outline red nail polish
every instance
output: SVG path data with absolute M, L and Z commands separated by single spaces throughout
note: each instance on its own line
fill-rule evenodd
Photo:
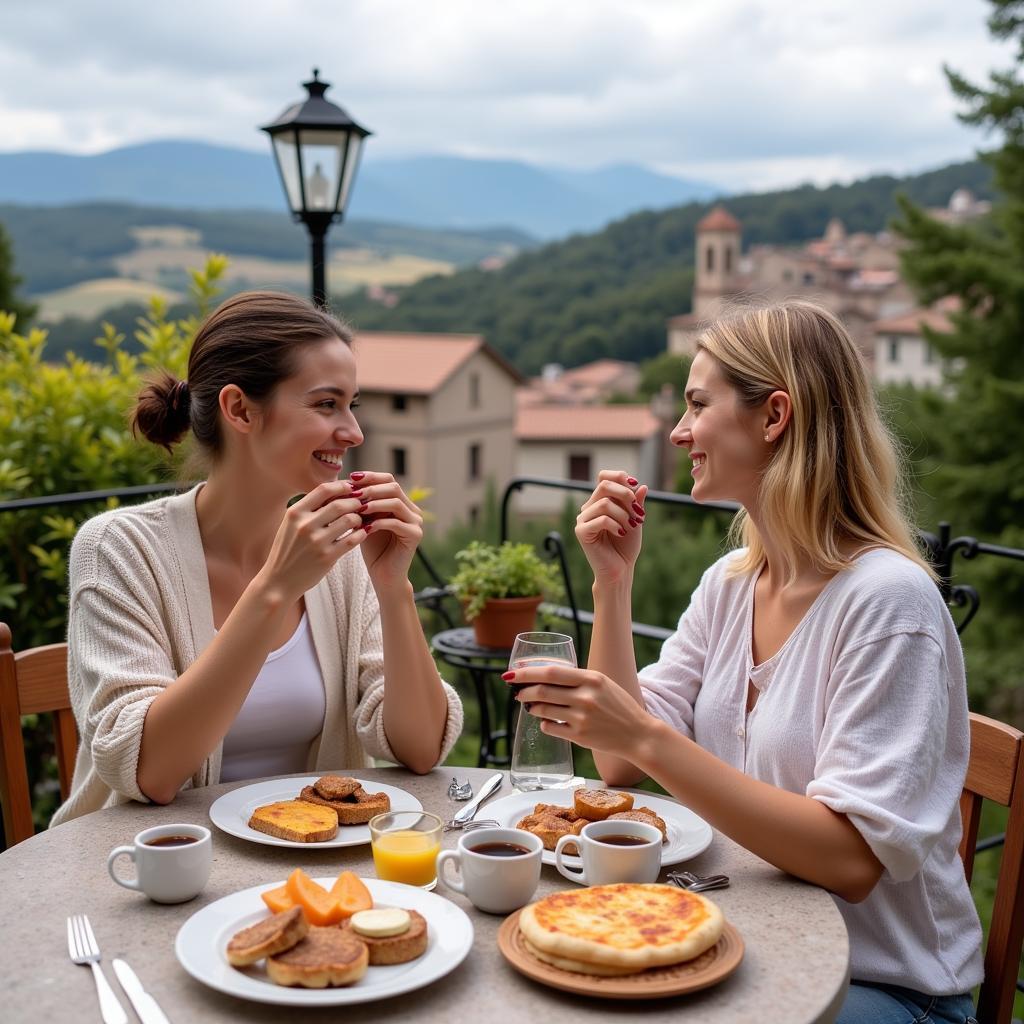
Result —
M 365 473 L 361 472 L 354 472 L 350 474 L 350 479 L 354 481 L 358 481 L 364 478 Z
M 503 681 L 510 681 L 514 680 L 515 676 L 515 671 L 508 671 L 503 673 L 501 677 Z
M 361 527 L 367 534 L 371 531 L 372 527 L 372 523 L 366 523 Z
M 359 490 L 351 492 L 350 496 L 355 498 L 359 498 L 363 497 L 363 492 Z
M 368 510 L 368 506 L 367 502 L 360 505 L 357 511 L 360 513 L 362 513 Z
M 632 502 L 632 508 L 637 516 L 642 516 L 644 513 L 644 508 L 636 502 Z
M 632 477 L 627 477 L 627 483 L 631 486 L 637 486 L 639 482 L 638 480 Z
M 626 535 L 626 530 L 622 528 L 621 527 L 618 531 L 618 532 L 620 536 L 625 537 Z

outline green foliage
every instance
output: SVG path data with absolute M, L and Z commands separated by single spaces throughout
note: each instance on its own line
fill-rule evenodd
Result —
M 561 594 L 562 588 L 557 564 L 543 561 L 531 544 L 506 542 L 498 546 L 475 540 L 454 555 L 459 567 L 450 582 L 457 597 L 466 603 L 465 612 L 466 618 L 471 621 L 477 617 L 488 599 L 530 597 L 540 594 L 551 600 Z
M 27 326 L 37 310 L 35 306 L 18 299 L 15 293 L 23 279 L 14 272 L 14 256 L 10 240 L 4 226 L 0 222 L 0 311 L 5 311 L 14 315 L 23 328 Z
M 100 361 L 89 361 L 72 354 L 60 365 L 45 361 L 47 335 L 41 329 L 17 334 L 13 314 L 0 314 L 0 448 L 0 500 L 110 488 L 167 481 L 175 469 L 161 449 L 136 442 L 128 428 L 128 416 L 147 370 L 161 365 L 183 376 L 198 319 L 213 301 L 226 265 L 223 257 L 211 256 L 204 270 L 194 274 L 192 316 L 169 321 L 164 303 L 155 299 L 135 330 L 139 354 L 128 354 L 123 349 L 124 335 L 109 325 L 95 343 Z M 21 510 L 0 515 L 0 605 L 19 648 L 62 640 L 65 624 L 67 552 L 79 524 L 102 508 L 98 503 L 54 509 Z

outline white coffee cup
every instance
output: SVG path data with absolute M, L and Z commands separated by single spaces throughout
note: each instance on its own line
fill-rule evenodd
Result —
M 532 899 L 540 878 L 543 844 L 539 837 L 519 829 L 488 827 L 473 830 L 460 836 L 456 849 L 441 852 L 437 861 L 437 877 L 444 885 L 466 896 L 479 909 L 489 913 L 506 914 L 523 906 Z M 502 845 L 520 847 L 525 853 L 500 855 L 496 848 Z M 458 866 L 461 880 L 448 874 L 444 866 L 451 860 Z M 492 852 L 481 852 L 481 847 L 489 847 Z
M 152 827 L 137 834 L 132 845 L 116 847 L 108 856 L 108 871 L 112 879 L 121 886 L 143 892 L 151 899 L 160 903 L 178 903 L 192 899 L 202 891 L 210 875 L 212 864 L 212 842 L 210 830 L 201 825 L 185 824 L 170 824 Z M 114 872 L 114 863 L 121 854 L 129 856 L 136 866 L 136 877 L 132 879 L 120 877 Z M 176 837 L 191 841 L 180 844 L 170 842 Z
M 659 829 L 649 823 L 621 820 L 604 820 L 586 824 L 579 836 L 567 835 L 560 837 L 555 848 L 556 869 L 565 877 L 575 882 L 588 885 L 599 885 L 617 883 L 650 883 L 657 880 L 661 867 L 662 835 Z M 583 871 L 576 871 L 566 866 L 563 861 L 565 846 L 574 842 L 580 849 Z M 636 845 L 615 845 L 601 840 L 606 837 L 627 836 L 641 841 Z

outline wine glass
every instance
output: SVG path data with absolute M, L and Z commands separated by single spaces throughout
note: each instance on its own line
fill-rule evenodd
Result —
M 524 706 L 520 706 L 512 750 L 510 775 L 513 788 L 526 792 L 566 787 L 574 778 L 571 744 L 568 740 L 548 735 L 541 730 L 541 720 L 530 714 Z M 576 667 L 577 663 L 572 637 L 563 634 L 547 632 L 530 632 L 517 635 L 508 664 L 510 669 L 562 664 Z

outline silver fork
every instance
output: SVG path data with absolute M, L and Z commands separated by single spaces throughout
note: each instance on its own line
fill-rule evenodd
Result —
M 667 872 L 667 877 L 669 882 L 689 891 L 694 892 L 702 892 L 729 887 L 729 877 L 723 874 L 717 875 L 702 876 L 687 871 Z
M 443 824 L 443 831 L 461 830 L 468 831 L 484 827 L 500 827 L 500 822 L 492 819 L 481 819 L 471 820 L 467 822 L 459 822 L 454 819 Z
M 71 916 L 67 920 L 68 948 L 70 957 L 75 964 L 88 964 L 92 969 L 100 1004 L 101 1015 L 105 1024 L 127 1024 L 127 1016 L 99 966 L 100 952 L 90 922 L 85 914 Z

